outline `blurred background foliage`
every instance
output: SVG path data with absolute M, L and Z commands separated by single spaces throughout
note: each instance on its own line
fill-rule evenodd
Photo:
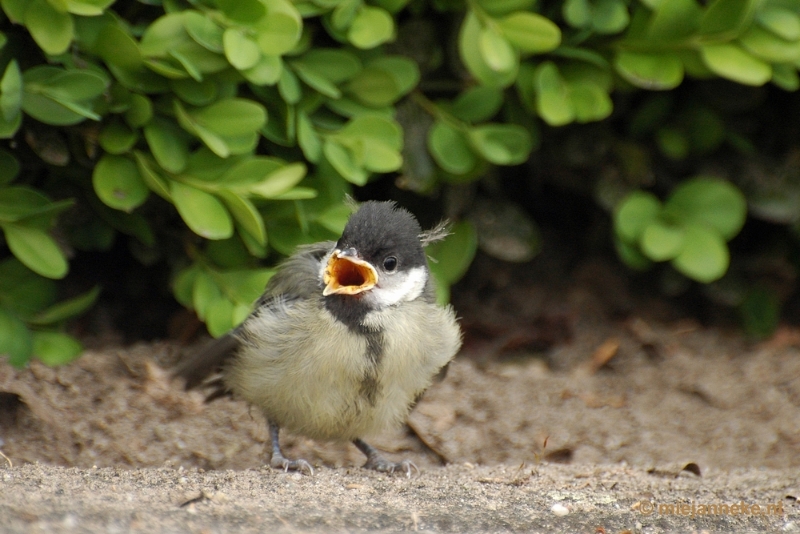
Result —
M 765 337 L 775 328 L 796 276 L 800 199 L 797 90 L 800 85 L 800 0 L 71 0 L 0 0 L 0 229 L 0 352 L 19 366 L 36 357 L 51 365 L 68 362 L 80 353 L 80 344 L 65 331 L 65 322 L 104 300 L 116 303 L 118 324 L 166 322 L 144 297 L 172 298 L 195 313 L 216 337 L 241 322 L 271 275 L 274 264 L 300 244 L 338 237 L 350 212 L 345 197 L 403 199 L 428 227 L 444 216 L 454 221 L 452 236 L 429 249 L 443 302 L 478 250 L 504 261 L 527 262 L 541 250 L 540 223 L 564 227 L 602 247 L 614 244 L 620 259 L 634 270 L 650 270 L 672 296 L 700 281 L 707 298 L 738 310 L 748 333 Z

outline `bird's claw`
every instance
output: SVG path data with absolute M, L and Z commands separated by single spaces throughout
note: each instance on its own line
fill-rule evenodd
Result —
M 406 477 L 410 478 L 413 470 L 420 474 L 419 468 L 410 460 L 404 460 L 400 462 L 392 462 L 380 457 L 375 458 L 371 458 L 364 464 L 364 468 L 375 470 L 379 472 L 389 473 L 393 473 L 397 471 L 401 471 L 405 473 Z
M 271 467 L 277 469 L 281 469 L 285 472 L 292 471 L 305 472 L 311 476 L 314 476 L 314 470 L 310 463 L 303 459 L 291 460 L 281 456 L 273 455 L 270 462 Z

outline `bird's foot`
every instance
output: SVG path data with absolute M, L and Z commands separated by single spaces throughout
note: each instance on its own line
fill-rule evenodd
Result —
M 273 454 L 269 464 L 272 468 L 285 470 L 285 472 L 292 471 L 304 472 L 312 476 L 314 475 L 314 470 L 310 463 L 303 459 L 290 460 L 286 458 L 281 454 Z
M 367 462 L 362 466 L 365 468 L 374 470 L 380 472 L 388 473 L 401 472 L 405 473 L 406 477 L 410 477 L 414 470 L 418 475 L 420 472 L 419 468 L 410 460 L 404 460 L 400 462 L 392 462 L 387 460 L 380 456 L 376 455 L 368 458 Z

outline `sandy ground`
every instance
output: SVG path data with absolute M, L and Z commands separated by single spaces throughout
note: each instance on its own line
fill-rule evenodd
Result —
M 422 474 L 385 476 L 359 469 L 364 457 L 351 445 L 319 443 L 288 435 L 284 439 L 287 454 L 310 460 L 317 468 L 313 477 L 264 469 L 266 432 L 261 416 L 239 401 L 223 399 L 205 405 L 201 392 L 184 392 L 163 367 L 175 361 L 182 350 L 169 342 L 90 351 L 73 365 L 55 369 L 36 364 L 22 371 L 0 366 L 2 451 L 13 465 L 0 468 L 0 522 L 14 532 L 63 532 L 126 531 L 205 532 L 284 530 L 289 531 L 425 530 L 449 532 L 558 531 L 592 532 L 657 531 L 670 528 L 721 531 L 800 531 L 800 351 L 793 346 L 796 334 L 785 330 L 771 343 L 754 346 L 727 332 L 696 328 L 692 323 L 652 324 L 637 319 L 606 328 L 578 328 L 572 341 L 552 350 L 549 356 L 572 360 L 570 369 L 553 371 L 544 358 L 527 357 L 481 362 L 466 354 L 454 362 L 445 380 L 431 389 L 412 415 L 408 429 L 372 440 L 392 458 L 411 458 Z M 724 513 L 689 516 L 656 508 L 661 504 L 730 505 L 773 505 L 774 513 Z
M 21 533 L 56 532 L 356 532 L 360 531 L 495 532 L 572 532 L 599 533 L 680 531 L 767 532 L 799 532 L 800 524 L 797 501 L 786 493 L 797 489 L 784 472 L 769 470 L 737 470 L 703 475 L 667 473 L 656 474 L 623 466 L 597 466 L 558 465 L 478 467 L 462 464 L 426 470 L 419 476 L 387 476 L 354 468 L 324 469 L 312 477 L 260 469 L 240 471 L 208 471 L 147 468 L 128 470 L 117 468 L 85 469 L 30 465 L 3 471 L 0 510 L 3 532 Z M 735 508 L 727 510 L 707 506 L 725 504 Z
M 761 345 L 747 342 L 733 330 L 705 328 L 684 319 L 658 319 L 631 312 L 627 296 L 612 279 L 598 279 L 595 268 L 589 284 L 551 293 L 514 291 L 492 292 L 493 297 L 460 300 L 467 343 L 443 382 L 430 389 L 411 416 L 408 427 L 370 441 L 394 459 L 410 458 L 422 471 L 412 476 L 378 474 L 359 469 L 365 458 L 350 444 L 325 444 L 290 435 L 281 436 L 286 455 L 305 458 L 316 467 L 314 477 L 264 469 L 267 434 L 262 416 L 241 402 L 224 398 L 206 405 L 202 392 L 185 392 L 166 371 L 189 349 L 167 342 L 120 347 L 97 344 L 73 365 L 54 369 L 35 363 L 21 371 L 0 362 L 0 450 L 8 460 L 0 458 L 0 530 L 8 532 L 107 532 L 354 531 L 529 532 L 800 531 L 800 332 L 787 327 Z M 705 504 L 730 507 L 712 514 L 697 513 Z M 771 512 L 753 511 L 752 505 L 771 506 Z M 695 504 L 682 513 L 668 506 Z

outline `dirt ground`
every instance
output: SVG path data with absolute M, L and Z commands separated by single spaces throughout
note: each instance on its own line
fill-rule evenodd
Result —
M 318 443 L 291 435 L 281 437 L 288 456 L 305 458 L 317 468 L 314 477 L 263 469 L 267 432 L 261 415 L 240 402 L 225 398 L 206 404 L 200 391 L 184 392 L 165 370 L 189 349 L 170 342 L 116 346 L 97 344 L 72 365 L 54 369 L 35 363 L 21 371 L 0 363 L 0 480 L 0 523 L 14 532 L 171 531 L 205 532 L 285 530 L 292 531 L 424 530 L 462 532 L 551 531 L 600 532 L 686 530 L 800 532 L 800 332 L 785 326 L 769 342 L 751 344 L 730 328 L 701 327 L 697 322 L 663 313 L 639 301 L 622 317 L 629 295 L 601 266 L 575 274 L 580 283 L 547 290 L 533 284 L 524 291 L 477 292 L 455 299 L 466 331 L 465 347 L 442 382 L 431 388 L 411 416 L 408 427 L 371 441 L 393 459 L 410 458 L 422 474 L 385 476 L 358 469 L 365 459 L 352 445 Z M 658 505 L 772 505 L 773 513 L 678 514 Z

